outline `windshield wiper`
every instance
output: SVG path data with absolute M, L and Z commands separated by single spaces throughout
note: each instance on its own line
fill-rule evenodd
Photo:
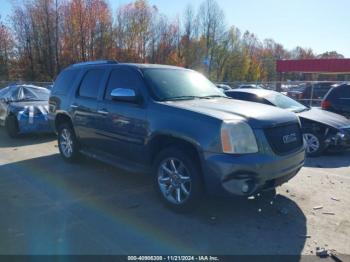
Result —
M 169 101 L 182 100 L 186 100 L 203 99 L 208 99 L 220 97 L 224 97 L 226 96 L 216 95 L 210 95 L 206 96 L 181 96 L 169 98 L 162 100 L 165 101 Z
M 200 99 L 203 97 L 197 96 L 180 96 L 176 97 L 173 97 L 164 99 L 163 101 L 169 101 L 184 100 L 189 100 Z
M 220 95 L 207 95 L 209 96 L 204 96 L 200 98 L 206 99 L 215 98 L 228 98 L 226 96 Z

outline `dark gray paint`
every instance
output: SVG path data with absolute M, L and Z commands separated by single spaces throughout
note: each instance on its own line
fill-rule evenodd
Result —
M 50 119 L 54 127 L 56 115 L 64 114 L 70 118 L 78 134 L 78 139 L 82 142 L 82 146 L 90 147 L 94 153 L 89 153 L 89 155 L 120 166 L 141 164 L 147 169 L 150 165 L 150 154 L 152 142 L 160 136 L 175 138 L 191 143 L 197 150 L 201 163 L 207 188 L 211 193 L 224 193 L 223 180 L 229 178 L 236 173 L 246 172 L 257 182 L 255 191 L 263 188 L 265 181 L 286 175 L 289 179 L 296 174 L 304 163 L 304 147 L 300 148 L 294 152 L 285 156 L 278 156 L 273 153 L 263 133 L 262 128 L 293 123 L 298 123 L 298 118 L 292 113 L 273 107 L 223 98 L 218 99 L 168 102 L 158 102 L 153 100 L 147 86 L 140 87 L 140 104 L 112 101 L 104 101 L 103 96 L 108 76 L 100 88 L 98 99 L 94 101 L 82 101 L 76 96 L 79 80 L 72 84 L 68 96 L 63 96 L 56 94 L 54 86 L 50 100 Z M 222 153 L 220 137 L 221 126 L 224 120 L 238 120 L 246 121 L 253 128 L 259 145 L 259 153 L 241 156 Z M 171 70 L 186 70 L 182 68 L 152 65 L 120 64 L 116 65 L 109 65 L 81 66 L 80 79 L 83 71 L 93 68 L 104 68 L 107 76 L 112 70 L 122 67 L 131 70 L 143 81 L 142 69 L 150 67 L 155 68 L 167 68 Z M 228 193 L 241 194 L 238 190 L 233 189 Z M 84 152 L 90 151 L 85 148 Z

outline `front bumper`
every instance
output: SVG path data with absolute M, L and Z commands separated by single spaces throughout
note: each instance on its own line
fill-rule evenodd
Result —
M 305 158 L 305 151 L 303 147 L 293 153 L 283 156 L 278 156 L 270 152 L 252 154 L 236 156 L 235 155 L 211 153 L 208 152 L 204 153 L 204 163 L 203 168 L 207 192 L 210 194 L 221 195 L 227 195 L 250 196 L 264 190 L 274 188 L 286 182 L 296 175 L 303 166 Z
M 350 130 L 348 127 L 347 129 L 339 130 L 339 131 L 328 136 L 329 137 L 325 140 L 326 146 L 327 146 L 332 150 L 343 150 L 350 149 Z

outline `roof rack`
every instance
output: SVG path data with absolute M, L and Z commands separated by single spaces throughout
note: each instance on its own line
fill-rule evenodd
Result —
M 119 63 L 115 60 L 95 60 L 97 61 L 92 61 L 77 63 L 72 65 L 72 67 L 85 66 L 90 65 L 94 65 L 111 64 L 117 64 Z

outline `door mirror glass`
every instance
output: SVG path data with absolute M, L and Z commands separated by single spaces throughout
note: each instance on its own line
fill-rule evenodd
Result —
M 117 88 L 117 89 L 112 90 L 111 94 L 111 98 L 116 101 L 129 102 L 133 103 L 137 103 L 138 102 L 138 98 L 134 90 L 132 89 L 121 88 Z

